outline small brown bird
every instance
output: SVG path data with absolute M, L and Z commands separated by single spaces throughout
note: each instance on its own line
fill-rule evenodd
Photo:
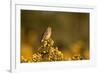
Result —
M 42 43 L 44 40 L 48 40 L 51 36 L 51 27 L 48 27 L 44 33 L 41 41 Z

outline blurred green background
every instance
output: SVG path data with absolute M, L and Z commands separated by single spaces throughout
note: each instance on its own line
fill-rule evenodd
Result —
M 75 46 L 75 43 L 79 42 L 84 43 L 84 47 L 83 45 L 82 48 L 89 49 L 89 13 L 83 13 L 67 12 L 61 12 L 47 11 L 43 11 L 27 10 L 21 10 L 21 46 L 26 45 L 28 45 L 30 47 L 35 48 L 39 47 L 41 43 L 40 42 L 43 34 L 48 26 L 50 26 L 52 29 L 52 33 L 51 37 L 54 41 L 56 46 L 58 46 L 59 50 L 60 50 L 65 53 L 71 46 L 72 45 L 73 47 L 73 43 Z

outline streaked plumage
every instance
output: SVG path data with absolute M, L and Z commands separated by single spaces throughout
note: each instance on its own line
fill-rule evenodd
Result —
M 51 36 L 51 27 L 48 27 L 44 33 L 41 41 L 42 43 L 44 40 L 48 40 Z

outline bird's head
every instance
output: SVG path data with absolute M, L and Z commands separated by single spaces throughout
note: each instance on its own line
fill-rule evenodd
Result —
M 47 31 L 51 31 L 51 27 L 49 26 L 47 29 Z

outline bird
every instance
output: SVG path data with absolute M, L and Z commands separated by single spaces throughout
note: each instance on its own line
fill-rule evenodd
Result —
M 52 31 L 50 30 L 52 30 L 50 26 L 49 26 L 44 33 L 42 37 L 41 43 L 42 42 L 49 39 L 51 36 Z

